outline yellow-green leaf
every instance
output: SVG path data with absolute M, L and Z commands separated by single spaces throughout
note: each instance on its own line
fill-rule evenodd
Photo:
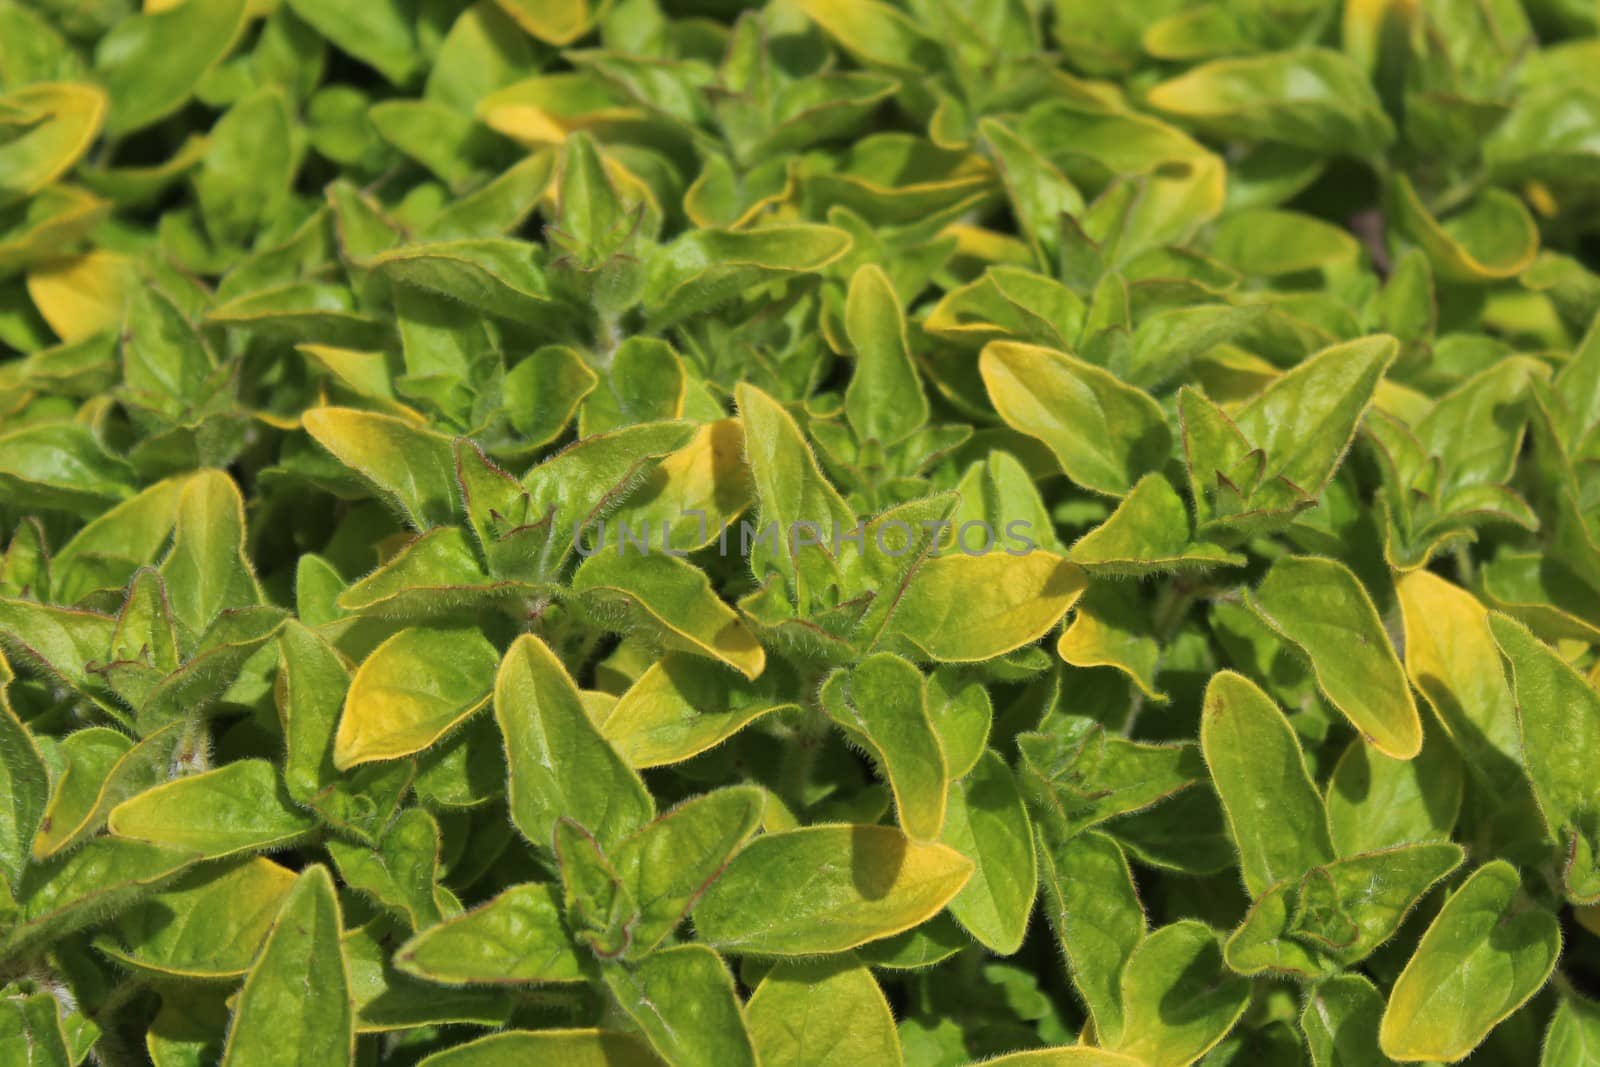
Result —
M 107 821 L 111 834 L 160 845 L 189 849 L 211 858 L 292 845 L 314 830 L 314 820 L 291 803 L 272 762 L 249 758 L 197 775 L 179 778 L 134 796 L 111 810 Z
M 939 844 L 919 844 L 892 827 L 835 825 L 808 827 L 759 837 L 741 852 L 700 900 L 693 913 L 697 932 L 705 942 L 730 952 L 780 956 L 811 955 L 841 951 L 907 930 L 933 916 L 953 898 L 970 877 L 974 865 L 954 850 Z
M 763 1067 L 825 1067 L 841 1061 L 895 1067 L 903 1061 L 893 1015 L 881 989 L 866 966 L 844 962 L 782 964 L 769 973 L 756 988 L 745 1008 L 750 1035 Z
M 1409 760 L 1422 749 L 1422 724 L 1405 675 L 1373 603 L 1357 577 L 1338 561 L 1315 557 L 1286 557 L 1275 562 L 1249 602 L 1274 630 L 1305 654 L 1321 691 L 1383 754 Z
M 1172 444 L 1165 416 L 1153 398 L 1106 371 L 1073 356 L 1038 346 L 998 340 L 986 346 L 980 357 L 980 371 L 989 396 L 1000 416 L 1012 427 L 1047 444 L 1069 477 L 1084 487 L 1113 496 L 1125 496 L 1142 477 L 1158 469 L 1167 460 Z
M 353 676 L 334 740 L 333 761 L 340 770 L 375 760 L 398 759 L 433 745 L 488 701 L 497 657 L 493 646 L 475 629 L 411 628 L 392 635 L 368 656 Z
M 579 691 L 563 664 L 540 638 L 525 634 L 512 643 L 500 665 L 494 681 L 494 712 L 504 738 L 509 771 L 509 802 L 511 818 L 527 839 L 541 849 L 551 848 L 556 820 L 564 816 L 577 821 L 607 849 L 654 817 L 654 803 L 641 781 L 594 726 L 583 706 Z
M 658 1067 L 660 1062 L 643 1041 L 631 1034 L 599 1030 L 549 1029 L 545 1030 L 501 1032 L 453 1046 L 431 1055 L 419 1062 L 418 1067 L 522 1067 L 534 1063 L 558 1063 L 565 1067 Z
M 1470 592 L 1429 571 L 1419 570 L 1404 575 L 1395 585 L 1404 623 L 1406 667 L 1412 683 L 1424 695 L 1470 770 L 1503 798 L 1526 793 L 1518 718 L 1513 695 L 1500 661 L 1498 647 L 1489 626 L 1489 612 Z
M 1522 901 L 1521 879 L 1510 864 L 1498 859 L 1478 869 L 1451 897 L 1433 920 L 1392 989 L 1379 1032 L 1381 1049 L 1389 1058 L 1407 1061 L 1456 1061 L 1468 1055 L 1498 1023 L 1518 1008 L 1542 986 L 1554 968 L 1561 946 L 1560 925 L 1554 914 Z
M 1200 731 L 1202 749 L 1225 810 L 1234 841 L 1240 853 L 1242 878 L 1252 896 L 1259 896 L 1280 880 L 1301 878 L 1309 869 L 1335 859 L 1322 799 L 1309 776 L 1299 742 L 1280 709 L 1256 685 L 1237 673 L 1221 672 L 1207 686 Z
M 625 543 L 590 557 L 577 569 L 572 580 L 572 590 L 594 604 L 596 610 L 603 612 L 616 602 L 659 631 L 669 648 L 706 655 L 739 671 L 752 681 L 766 668 L 766 653 L 744 622 L 718 596 L 706 574 L 680 558 L 652 551 L 630 558 Z
M 586 968 L 568 931 L 558 890 L 544 883 L 514 886 L 480 906 L 419 933 L 396 952 L 395 965 L 404 974 L 447 985 L 560 983 L 583 981 Z
M 239 994 L 221 1063 L 225 1067 L 292 1067 L 313 1063 L 330 1067 L 354 1063 L 355 1049 L 349 970 L 343 954 L 341 912 L 335 886 L 324 866 L 307 867 L 289 892 L 276 921 Z
M 22 133 L 0 146 L 0 203 L 8 204 L 35 193 L 67 172 L 85 153 L 100 131 L 107 109 L 107 94 L 94 85 L 65 82 L 33 84 L 0 96 L 0 106 L 16 109 L 34 120 Z
M 761 716 L 797 705 L 781 695 L 770 674 L 753 683 L 731 670 L 693 655 L 669 654 L 653 664 L 630 686 L 601 724 L 601 733 L 632 767 L 643 768 L 680 762 L 715 746 Z
M 976 556 L 962 553 L 942 556 L 925 562 L 912 577 L 891 620 L 890 631 L 904 637 L 932 658 L 944 662 L 985 661 L 1033 642 L 1050 630 L 1076 601 L 1087 583 L 1083 571 L 1071 561 L 1047 552 L 1037 551 L 1017 556 L 998 551 Z
M 866 746 L 880 766 L 893 791 L 898 822 L 908 835 L 919 841 L 937 840 L 944 823 L 950 779 L 941 745 L 928 714 L 925 677 L 910 663 L 891 654 L 880 653 L 869 657 L 849 671 L 836 672 L 822 685 L 821 704 L 829 715 L 852 739 Z

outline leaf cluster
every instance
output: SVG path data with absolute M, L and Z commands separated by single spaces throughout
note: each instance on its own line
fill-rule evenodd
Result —
M 914 1067 L 1355 1067 L 1410 1062 L 1591 1067 L 1600 1053 L 1600 117 L 1600 7 L 1583 0 L 144 0 L 0 0 L 0 1064 L 803 1067 L 856 1064 Z

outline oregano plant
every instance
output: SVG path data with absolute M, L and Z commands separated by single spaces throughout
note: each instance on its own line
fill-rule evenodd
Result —
M 0 1066 L 574 1067 L 1370 1067 L 1391 1063 L 1600 1065 L 1600 29 L 1594 0 L 0 0 Z

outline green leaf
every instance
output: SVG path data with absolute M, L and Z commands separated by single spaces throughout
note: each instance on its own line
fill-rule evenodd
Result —
M 889 1067 L 903 1063 L 893 1015 L 883 993 L 866 967 L 842 962 L 779 965 L 763 978 L 745 1007 L 751 1041 L 764 1067 L 826 1067 L 842 1058 L 855 1063 L 883 1064 Z
M 361 475 L 418 530 L 451 523 L 458 513 L 454 450 L 447 439 L 393 417 L 349 408 L 314 408 L 302 417 L 307 432 L 342 463 Z
M 108 209 L 107 203 L 66 184 L 56 184 L 43 189 L 20 208 L 7 211 L 0 233 L 0 271 L 11 273 L 49 261 L 64 247 L 70 247 L 83 240 L 104 217 Z
M 502 387 L 509 421 L 528 447 L 538 447 L 549 443 L 557 437 L 576 414 L 580 404 L 598 385 L 599 379 L 575 349 L 553 345 L 540 348 L 511 367 L 506 374 Z
M 705 942 L 733 953 L 784 956 L 838 952 L 912 928 L 935 914 L 953 898 L 971 877 L 973 863 L 945 845 L 916 843 L 894 828 L 874 826 L 817 826 L 760 836 L 739 853 L 697 904 L 693 912 L 696 929 Z
M 1489 1031 L 1529 999 L 1549 978 L 1561 948 L 1560 926 L 1554 915 L 1520 901 L 1521 882 L 1513 866 L 1498 859 L 1479 868 L 1452 894 L 1426 931 L 1390 993 L 1379 1034 L 1383 1054 L 1396 1059 L 1453 1061 L 1463 1058 L 1482 1042 Z
M 107 822 L 113 835 L 149 843 L 192 850 L 212 859 L 247 851 L 282 847 L 299 842 L 314 828 L 314 821 L 289 801 L 273 764 L 260 758 L 233 762 L 213 771 L 174 780 L 130 798 L 111 810 Z
M 1487 620 L 1496 642 L 1509 664 L 1521 733 L 1523 755 L 1533 790 L 1563 862 L 1561 884 L 1573 903 L 1589 904 L 1600 900 L 1600 790 L 1586 761 L 1580 756 L 1592 744 L 1600 744 L 1600 692 L 1519 622 L 1495 614 Z
M 753 682 L 728 669 L 695 656 L 668 654 L 650 666 L 624 693 L 600 727 L 603 736 L 629 765 L 639 769 L 681 762 L 719 744 L 761 716 L 797 706 L 793 701 L 779 697 L 773 671 Z
M 91 839 L 82 847 L 26 869 L 15 894 L 20 909 L 15 922 L 0 938 L 0 957 L 13 958 L 30 945 L 51 942 L 96 923 L 152 893 L 201 857 L 191 851 L 104 836 Z
M 1168 382 L 1201 356 L 1245 334 L 1264 318 L 1264 309 L 1257 307 L 1236 307 L 1224 304 L 1203 304 L 1160 312 L 1139 323 L 1130 344 L 1118 347 L 1109 357 L 1108 368 L 1130 384 L 1149 389 Z M 1299 262 L 1275 263 L 1269 261 L 1261 266 L 1279 269 L 1299 267 Z M 1228 230 L 1224 230 L 1217 239 L 1226 238 Z M 1273 273 L 1264 269 L 1250 273 Z
M 706 575 L 682 559 L 650 550 L 635 558 L 628 558 L 626 543 L 619 543 L 615 550 L 592 555 L 579 566 L 572 579 L 572 590 L 604 618 L 619 601 L 625 616 L 636 619 L 659 631 L 667 648 L 708 656 L 737 670 L 753 681 L 766 668 L 766 652 L 735 612 L 718 597 Z
M 212 239 L 222 245 L 244 245 L 281 212 L 290 194 L 296 160 L 292 145 L 292 118 L 288 100 L 277 88 L 264 88 L 239 101 L 224 114 L 211 131 L 209 148 L 194 179 L 201 216 Z
M 1379 1062 L 1383 1055 L 1378 1046 L 1378 1029 L 1384 1006 L 1384 998 L 1368 979 L 1358 974 L 1345 974 L 1335 976 L 1317 985 L 1310 993 L 1299 1019 L 1314 1067 L 1350 1067 Z
M 509 771 L 509 801 L 512 820 L 527 839 L 539 848 L 550 848 L 556 818 L 566 815 L 587 828 L 608 849 L 654 817 L 654 803 L 640 780 L 593 725 L 583 707 L 577 687 L 556 655 L 537 636 L 525 635 L 514 641 L 501 663 L 494 682 L 494 711 L 504 739 Z
M 949 806 L 941 841 L 974 862 L 972 877 L 948 906 L 950 914 L 981 943 L 998 955 L 1013 955 L 1021 946 L 1033 908 L 1039 878 L 1032 828 L 1015 775 L 996 752 L 987 750 L 970 773 L 950 785 Z
M 1028 342 L 1059 350 L 1070 349 L 1080 333 L 1086 311 L 1082 298 L 1063 284 L 1022 269 L 998 266 L 990 268 L 981 278 L 946 294 L 929 312 L 922 324 L 923 329 L 955 344 L 981 347 L 990 341 L 1007 339 Z
M 97 941 L 97 946 L 128 967 L 161 978 L 238 978 L 249 970 L 296 882 L 295 874 L 262 856 L 206 867 L 173 888 L 151 897 L 119 915 L 111 934 Z
M 46 765 L 36 743 L 11 706 L 7 691 L 15 678 L 9 663 L 0 654 L 0 870 L 6 885 L 15 893 L 31 853 L 36 832 L 50 796 L 50 782 Z
M 588 0 L 554 0 L 548 3 L 535 0 L 496 0 L 500 7 L 525 31 L 542 42 L 559 46 L 571 45 L 590 28 L 597 13 Z
M 747 786 L 732 786 L 689 799 L 624 839 L 614 850 L 614 864 L 634 900 L 639 902 L 639 915 L 633 929 L 634 954 L 648 953 L 670 936 L 709 885 L 756 830 L 765 801 L 765 793 Z
M 26 86 L 0 97 L 0 103 L 30 116 L 33 121 L 0 148 L 0 202 L 9 204 L 34 194 L 70 170 L 96 138 L 106 114 L 108 101 L 105 93 L 93 85 L 69 82 Z
M 106 124 L 107 134 L 118 137 L 150 125 L 179 109 L 195 90 L 203 75 L 229 51 L 244 26 L 247 6 L 246 0 L 222 0 L 213 4 L 193 7 L 183 4 L 124 19 L 99 41 L 95 57 L 95 72 L 112 105 Z
M 1079 833 L 1058 846 L 1046 847 L 1041 839 L 1039 852 L 1047 915 L 1067 963 L 1073 986 L 1086 1005 L 1097 1035 L 1104 1042 L 1116 1044 L 1123 1033 L 1124 1011 L 1121 980 L 1127 962 L 1146 937 L 1146 920 L 1127 860 L 1116 842 L 1100 833 Z
M 944 663 L 986 661 L 1033 642 L 1050 630 L 1079 598 L 1086 581 L 1082 570 L 1071 561 L 1038 550 L 1018 556 L 996 551 L 985 555 L 952 554 L 931 559 L 915 571 L 891 617 L 890 632 L 905 638 L 933 659 Z
M 1084 196 L 1070 179 L 1043 154 L 1011 128 L 991 116 L 978 120 L 978 131 L 993 153 L 1013 208 L 1022 222 L 1022 228 L 1041 256 L 1055 251 L 1059 244 L 1060 217 L 1064 215 L 1079 216 L 1085 207 Z
M 559 983 L 584 981 L 586 975 L 585 964 L 569 934 L 559 893 L 550 885 L 532 884 L 511 887 L 486 903 L 419 933 L 395 953 L 395 966 L 404 974 L 447 985 Z
M 1343 229 L 1306 214 L 1263 209 L 1232 214 L 1218 224 L 1211 251 L 1218 259 L 1246 275 L 1280 276 L 1321 269 L 1334 270 L 1356 264 L 1360 257 L 1361 246 L 1355 237 Z
M 398 932 L 392 919 L 381 917 L 345 934 L 343 941 L 346 960 L 350 970 L 352 998 L 356 1012 L 356 1033 L 388 1033 L 413 1027 L 460 1023 L 499 1028 L 507 1025 L 511 1012 L 509 991 L 497 988 L 447 989 L 409 977 L 391 965 L 392 943 Z
M 424 89 L 424 96 L 450 105 L 470 113 L 485 95 L 514 81 L 535 67 L 535 47 L 519 34 L 507 14 L 491 0 L 484 0 L 470 6 L 455 19 L 440 45 Z
M 1392 337 L 1380 335 L 1336 345 L 1317 353 L 1277 379 L 1237 414 L 1235 421 L 1245 439 L 1266 454 L 1262 481 L 1282 478 L 1312 497 L 1320 493 L 1337 469 L 1384 372 L 1395 357 L 1398 345 Z
M 683 363 L 671 345 L 657 339 L 632 337 L 620 344 L 601 373 L 599 386 L 586 397 L 580 409 L 578 434 L 585 436 L 647 422 L 676 419 L 683 414 L 686 391 L 686 378 Z
M 430 242 L 408 245 L 378 254 L 371 260 L 371 269 L 398 284 L 414 287 L 459 302 L 474 310 L 512 322 L 537 327 L 549 320 L 552 304 L 540 247 L 508 238 L 483 238 Z
M 52 422 L 20 427 L 0 434 L 0 486 L 14 506 L 50 510 L 62 510 L 89 515 L 132 496 L 133 483 L 130 468 L 123 461 L 109 454 L 88 428 L 74 423 Z
M 605 968 L 602 977 L 621 1008 L 640 1028 L 655 1050 L 668 1062 L 689 1067 L 754 1067 L 759 1062 L 747 1030 L 731 974 L 714 950 L 689 943 L 658 951 L 640 962 Z
M 905 14 L 898 9 L 878 0 L 847 2 L 843 0 L 802 0 L 801 9 L 844 49 L 865 65 L 922 73 L 938 65 L 939 52 L 934 42 Z
M 1521 199 L 1499 189 L 1486 189 L 1461 208 L 1441 220 L 1422 201 L 1408 176 L 1398 174 L 1392 195 L 1394 224 L 1427 253 L 1438 277 L 1454 283 L 1476 284 L 1514 277 L 1531 265 L 1539 249 L 1539 232 L 1535 218 Z
M 684 446 L 668 455 L 645 478 L 639 490 L 615 515 L 619 538 L 621 527 L 637 531 L 674 551 L 691 551 L 720 541 L 724 531 L 753 503 L 753 489 L 748 468 L 743 463 L 744 440 L 742 423 L 737 419 L 721 419 L 702 425 Z
M 1170 572 L 1182 572 L 1244 564 L 1244 557 L 1195 538 L 1188 509 L 1170 482 L 1163 475 L 1151 474 L 1140 479 L 1110 518 L 1075 543 L 1069 553 L 1072 561 L 1091 573 L 1102 573 L 1115 577 L 1133 577 Z
M 219 1062 L 222 1053 L 229 1017 L 229 1008 L 226 998 L 213 991 L 208 994 L 181 996 L 175 993 L 163 997 L 161 1007 L 146 1038 L 146 1047 L 153 1062 L 160 1067 L 193 1067 L 198 1064 Z
M 860 440 L 894 444 L 922 427 L 928 419 L 928 405 L 911 359 L 904 313 L 888 277 L 880 268 L 871 265 L 860 268 L 851 279 L 844 311 L 846 331 L 857 362 L 845 395 L 845 414 Z
M 643 303 L 655 326 L 663 328 L 733 300 L 751 287 L 785 276 L 818 272 L 848 252 L 852 241 L 846 232 L 829 226 L 797 224 L 746 231 L 704 230 L 689 231 L 661 248 L 649 264 Z
M 384 831 L 375 848 L 329 840 L 328 851 L 344 883 L 351 888 L 365 894 L 400 917 L 413 929 L 422 929 L 435 924 L 443 918 L 438 889 L 440 846 L 440 829 L 434 817 L 421 808 L 410 808 L 399 815 Z
M 1514 358 L 1503 360 L 1475 375 L 1439 399 L 1413 429 L 1426 455 L 1439 456 L 1446 464 L 1438 490 L 1444 507 L 1450 494 L 1469 486 L 1503 484 L 1512 474 L 1523 441 L 1527 403 L 1534 380 L 1543 380 L 1546 368 L 1533 360 Z
M 1244 921 L 1227 942 L 1226 954 L 1230 968 L 1243 975 L 1267 970 L 1302 978 L 1322 978 L 1358 963 L 1395 934 L 1404 919 L 1431 887 L 1460 865 L 1464 852 L 1452 842 L 1403 846 L 1349 857 L 1309 870 L 1300 880 L 1288 879 L 1272 887 L 1256 901 Z
M 409 8 L 399 0 L 379 0 L 375 2 L 359 2 L 355 0 L 288 0 L 291 9 L 342 51 L 372 66 L 391 82 L 401 84 L 410 80 L 416 72 L 419 60 Z
M 970 773 L 985 752 L 993 722 L 993 709 L 988 692 L 970 668 L 946 666 L 936 669 L 928 679 L 927 710 L 946 760 L 950 777 L 956 779 Z
M 1022 462 L 1008 451 L 991 452 L 984 462 L 970 465 L 956 489 L 962 500 L 948 519 L 958 533 L 969 522 L 987 523 L 989 528 L 1011 540 L 1014 534 L 1023 535 L 1038 548 L 1060 555 L 1066 551 L 1057 537 L 1053 522 L 1032 476 Z
M 370 654 L 353 675 L 334 739 L 333 764 L 342 771 L 366 762 L 399 758 L 429 748 L 487 703 L 497 658 L 493 647 L 477 630 L 413 628 L 395 633 Z
M 350 670 L 335 648 L 309 628 L 292 619 L 280 633 L 276 698 L 287 746 L 282 772 L 287 790 L 296 802 L 312 809 L 318 817 L 361 840 L 372 842 L 398 802 L 400 792 L 409 786 L 415 768 L 408 764 L 378 764 L 355 772 L 348 777 L 341 775 L 333 760 L 335 736 L 350 682 Z
M 1076 1045 L 1017 1052 L 992 1058 L 982 1062 L 1000 1067 L 1135 1067 L 1144 1061 L 1122 1054 L 1082 1045 Z
M 115 638 L 116 622 L 111 617 L 94 612 L 53 607 L 29 600 L 0 599 L 0 634 L 4 634 L 7 646 L 25 662 L 38 665 L 78 690 L 93 693 L 102 690 L 98 679 L 88 668 L 99 663 Z
M 1597 1042 L 1600 1042 L 1600 1011 L 1593 1002 L 1577 996 L 1566 996 L 1561 999 L 1550 1021 L 1545 1035 L 1540 1067 L 1586 1067 L 1595 1062 Z
M 1144 809 L 1204 781 L 1206 767 L 1195 744 L 1137 742 L 1118 736 L 1089 718 L 1063 715 L 1048 721 L 1040 732 L 1019 734 L 1020 774 L 1035 816 L 1048 832 L 1063 837 L 1117 816 Z
M 1244 58 L 1216 60 L 1193 69 L 1150 90 L 1147 98 L 1155 107 L 1188 120 L 1214 134 L 1235 139 L 1272 141 L 1330 154 L 1378 155 L 1394 140 L 1395 131 L 1369 81 L 1348 57 L 1326 49 L 1298 49 Z
M 472 419 L 475 394 L 490 376 L 497 376 L 496 342 L 487 323 L 469 307 L 423 289 L 402 286 L 391 288 L 406 376 L 390 384 L 384 374 L 382 388 L 398 389 L 402 395 L 430 406 L 457 423 Z M 408 415 L 403 409 L 395 414 Z
M 417 538 L 370 574 L 339 594 L 335 604 L 343 611 L 416 621 L 433 616 L 449 616 L 471 606 L 507 600 L 533 588 L 526 584 L 496 579 L 483 570 L 470 537 L 459 527 L 435 527 Z
M 324 867 L 314 865 L 301 874 L 288 894 L 277 919 L 240 991 L 222 1060 L 223 1067 L 315 1063 L 334 1065 L 354 1063 L 355 1048 L 352 1010 L 349 993 L 349 971 L 341 947 L 341 912 L 333 881 Z M 319 995 L 308 996 L 306 990 L 317 990 Z
M 102 727 L 90 727 L 63 738 L 57 748 L 57 756 L 64 764 L 55 776 L 48 806 L 33 845 L 34 859 L 45 859 L 58 850 L 63 842 L 56 837 L 57 829 L 64 836 L 90 817 L 101 787 L 113 768 L 132 748 L 132 742 L 120 731 Z
M 1126 496 L 1142 477 L 1158 469 L 1167 459 L 1172 443 L 1163 412 L 1146 392 L 1123 383 L 1108 372 L 1065 353 L 1012 342 L 993 342 L 982 351 L 980 369 L 989 397 L 1005 423 L 1047 444 L 1071 480 L 1087 488 L 1113 496 Z
M 497 1033 L 439 1051 L 419 1062 L 419 1067 L 515 1067 L 532 1062 L 557 1062 L 575 1067 L 654 1067 L 659 1061 L 642 1040 L 630 1034 L 590 1029 L 511 1031 Z
M 644 478 L 667 456 L 689 443 L 695 428 L 684 420 L 643 424 L 582 439 L 531 469 L 521 480 L 526 496 L 507 495 L 500 509 L 499 539 L 507 558 L 520 558 L 521 574 L 534 578 L 552 578 L 572 554 L 576 543 L 592 544 L 593 528 L 642 487 Z
M 1273 701 L 1247 678 L 1229 671 L 1214 676 L 1207 688 L 1200 732 L 1202 750 L 1227 816 L 1232 837 L 1240 853 L 1240 866 L 1246 887 L 1257 898 L 1282 879 L 1299 879 L 1308 871 L 1335 858 L 1323 804 L 1306 769 L 1304 755 L 1290 725 Z
M 51 991 L 42 991 L 25 996 L 13 994 L 5 997 L 5 1007 L 0 1010 L 0 1046 L 27 1058 L 18 1062 L 33 1067 L 68 1067 L 75 1061 L 68 1049 L 60 1020 L 60 1004 Z
M 757 493 L 760 530 L 773 529 L 773 539 L 757 539 L 750 553 L 751 568 L 758 579 L 775 569 L 790 591 L 790 599 L 804 610 L 821 598 L 831 584 L 839 582 L 838 567 L 830 547 L 834 529 L 846 533 L 854 527 L 854 517 L 842 498 L 823 475 L 798 425 L 776 400 L 756 387 L 741 383 L 735 394 L 744 428 L 747 456 Z M 822 531 L 811 545 L 802 534 L 812 532 L 801 524 L 813 524 Z
M 178 669 L 180 664 L 179 638 L 164 584 L 158 572 L 142 568 L 135 575 L 118 615 L 116 628 L 104 671 L 108 683 L 125 701 L 139 707 L 163 678 Z
M 890 970 L 915 971 L 933 967 L 957 954 L 971 943 L 970 935 L 946 913 L 903 933 L 860 946 L 853 950 L 855 957 L 868 965 Z
M 821 705 L 851 739 L 865 746 L 888 779 L 895 798 L 897 821 L 908 835 L 918 841 L 937 840 L 945 823 L 947 794 L 951 784 L 940 741 L 928 714 L 925 678 L 911 663 L 890 654 L 880 653 L 867 658 L 848 672 L 836 672 L 823 684 Z
M 1216 933 L 1198 921 L 1186 920 L 1153 931 L 1130 956 L 1120 978 L 1125 1019 L 1121 1037 L 1111 1048 L 1154 1067 L 1179 1067 L 1197 1060 L 1222 1039 L 1240 1018 L 1250 1001 L 1250 982 L 1227 973 Z M 1173 1011 L 1171 1005 L 1183 1004 L 1182 1012 Z
M 257 653 L 272 639 L 283 623 L 287 613 L 275 607 L 260 606 L 224 610 L 199 639 L 192 658 L 160 682 L 139 708 L 136 724 L 141 733 L 147 734 L 194 711 L 205 710 L 224 697 L 247 700 L 254 694 L 242 694 L 236 686 L 253 684 L 251 680 L 242 680 L 241 675 Z M 265 659 L 256 659 L 253 664 L 258 671 L 265 672 L 270 664 Z
M 271 287 L 230 299 L 207 312 L 203 321 L 207 326 L 227 326 L 293 342 L 320 341 L 349 348 L 366 349 L 381 345 L 390 334 L 383 322 L 357 309 L 355 296 L 345 286 L 312 282 L 295 282 Z
M 1550 393 L 1540 395 L 1541 406 L 1548 397 L 1557 430 L 1567 453 L 1572 456 L 1590 454 L 1596 433 L 1600 428 L 1600 330 L 1592 323 L 1570 358 L 1560 369 L 1553 381 Z
M 1286 557 L 1275 562 L 1248 603 L 1272 629 L 1305 655 L 1321 691 L 1381 753 L 1400 759 L 1413 759 L 1422 748 L 1422 725 L 1406 677 L 1372 601 L 1355 575 L 1341 563 L 1316 557 Z
M 1331 837 L 1338 854 L 1345 857 L 1410 843 L 1449 840 L 1462 801 L 1463 781 L 1461 762 L 1455 751 L 1436 735 L 1427 736 L 1420 754 L 1412 760 L 1398 760 L 1377 751 L 1359 739 L 1350 744 L 1335 766 L 1326 791 L 1326 806 Z
M 553 836 L 554 851 L 560 871 L 567 922 L 576 940 L 590 949 L 595 957 L 603 961 L 614 961 L 627 955 L 632 947 L 632 927 L 638 917 L 638 909 L 633 897 L 594 838 L 575 821 L 562 817 L 557 820 Z
M 173 548 L 160 568 L 172 614 L 187 639 L 186 644 L 198 640 L 224 612 L 265 603 L 245 550 L 244 502 L 234 481 L 221 471 L 203 471 L 192 477 L 185 485 L 178 502 Z

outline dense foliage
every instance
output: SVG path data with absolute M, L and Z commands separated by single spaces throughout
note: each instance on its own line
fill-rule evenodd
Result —
M 505 0 L 29 0 L 25 0 L 0 2 L 0 1064 L 806 1067 L 1002 1063 L 1017 1067 L 1366 1066 L 1395 1061 L 1594 1067 L 1600 1055 L 1600 617 L 1600 8 L 1591 0 Z

